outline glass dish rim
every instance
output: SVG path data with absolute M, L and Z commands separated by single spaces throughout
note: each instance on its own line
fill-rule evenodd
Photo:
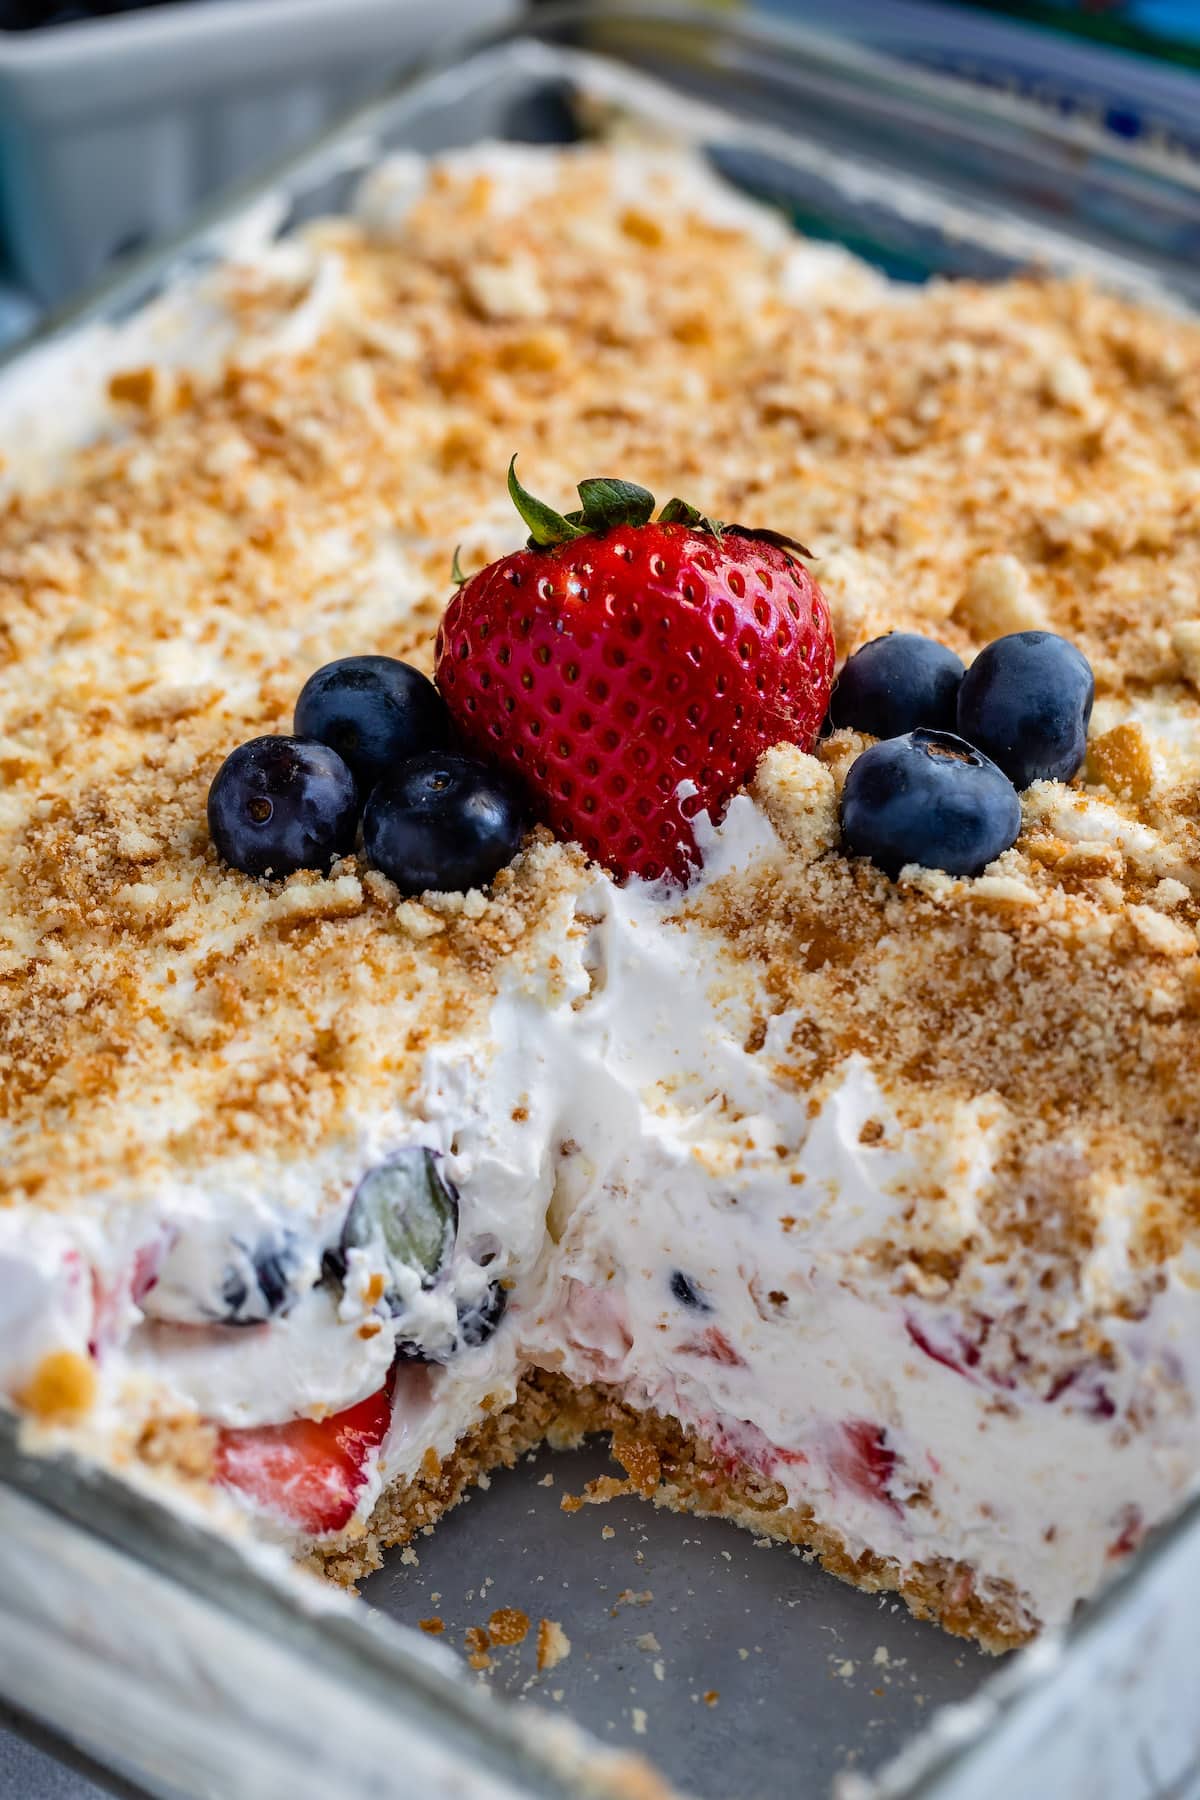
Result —
M 1106 137 L 1101 128 L 1082 120 L 1055 120 L 1016 95 L 971 89 L 949 94 L 946 80 L 829 34 L 772 18 L 724 15 L 661 0 L 646 6 L 567 0 L 481 34 L 473 34 L 406 68 L 380 97 L 359 105 L 300 149 L 289 153 L 199 208 L 183 229 L 128 259 L 52 314 L 28 337 L 0 353 L 0 376 L 81 327 L 120 315 L 150 285 L 168 282 L 193 253 L 215 249 L 219 233 L 272 191 L 293 192 L 305 181 L 335 170 L 361 140 L 383 129 L 397 108 L 484 58 L 530 43 L 563 58 L 566 69 L 578 55 L 620 66 L 629 60 L 608 42 L 597 52 L 555 42 L 553 35 L 573 28 L 627 26 L 705 33 L 715 39 L 792 59 L 818 52 L 859 77 L 886 80 L 934 105 L 969 106 L 1000 126 L 1027 132 L 1069 156 L 1089 150 L 1139 181 L 1175 183 L 1200 200 L 1200 167 Z M 988 1696 L 988 1711 L 978 1731 L 960 1741 L 940 1744 L 926 1727 L 911 1746 L 926 1753 L 923 1764 L 896 1794 L 906 1800 L 933 1800 L 945 1780 L 960 1774 L 1048 1674 L 1044 1653 L 1038 1666 L 1020 1656 L 985 1680 L 979 1696 Z M 1182 1539 L 1200 1531 L 1200 1494 L 1154 1532 L 1091 1605 L 1066 1627 L 1038 1641 L 1058 1661 L 1081 1656 L 1125 1605 L 1128 1597 Z M 8 1415 L 0 1418 L 0 1480 L 53 1511 L 72 1515 L 69 1499 L 97 1477 L 114 1480 L 72 1455 L 37 1457 L 37 1474 L 19 1472 L 31 1460 L 17 1450 Z M 349 1639 L 360 1636 L 362 1652 L 379 1649 L 378 1624 L 352 1618 L 344 1623 Z M 176 1518 L 171 1508 L 142 1494 L 139 1499 L 167 1528 Z M 108 1541 L 124 1554 L 140 1559 L 144 1536 L 122 1541 L 119 1534 Z M 225 1545 L 219 1535 L 200 1529 L 201 1552 Z M 716 99 L 702 103 L 713 115 L 737 119 Z M 670 76 L 658 71 L 643 79 L 671 90 Z M 198 1585 L 207 1572 L 199 1553 L 190 1570 Z M 1131 247 L 1127 261 L 1136 268 L 1141 260 Z M 1061 236 L 1071 239 L 1069 222 Z
M 408 63 L 379 96 L 360 103 L 323 128 L 311 140 L 222 189 L 195 211 L 183 227 L 120 260 L 65 304 L 51 310 L 27 336 L 0 350 L 0 377 L 21 360 L 85 324 L 116 311 L 143 282 L 164 276 L 186 253 L 199 249 L 271 189 L 289 186 L 384 121 L 391 109 L 417 89 L 460 71 L 466 62 L 527 41 L 545 44 L 550 34 L 572 27 L 653 27 L 681 33 L 702 31 L 730 42 L 792 58 L 817 54 L 848 75 L 891 84 L 941 112 L 965 113 L 1030 135 L 1068 156 L 1089 152 L 1101 155 L 1110 169 L 1144 182 L 1180 185 L 1200 199 L 1200 163 L 1142 143 L 1116 139 L 1087 118 L 1051 116 L 1020 94 L 966 85 L 824 30 L 771 16 L 718 13 L 690 0 L 653 0 L 642 6 L 624 0 L 554 0 L 534 13 L 487 30 L 459 35 L 430 55 Z M 1127 259 L 1132 266 L 1148 266 L 1131 250 Z

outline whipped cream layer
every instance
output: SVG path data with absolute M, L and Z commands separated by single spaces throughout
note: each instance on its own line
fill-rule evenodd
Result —
M 569 966 L 568 994 L 551 1013 L 523 996 L 504 996 L 493 1015 L 501 1105 L 517 1083 L 529 1113 L 518 1126 L 497 1106 L 490 1140 L 464 1150 L 463 1194 L 518 1165 L 535 1175 L 528 1192 L 549 1214 L 537 1265 L 513 1290 L 517 1359 L 616 1387 L 633 1403 L 682 1420 L 734 1463 L 748 1463 L 845 1535 L 852 1556 L 868 1549 L 906 1565 L 929 1558 L 960 1560 L 979 1570 L 983 1596 L 999 1582 L 1024 1595 L 1034 1618 L 1059 1622 L 1195 1479 L 1198 1436 L 1200 1258 L 1181 1258 L 1143 1317 L 1108 1319 L 1106 1357 L 1080 1365 L 1077 1348 L 1054 1354 L 1095 1307 L 1105 1312 L 1143 1286 L 1121 1242 L 1119 1203 L 1083 1274 L 1077 1299 L 1039 1327 L 1026 1303 L 1042 1272 L 1036 1253 L 1020 1268 L 985 1240 L 953 1302 L 923 1300 L 906 1272 L 881 1271 L 878 1245 L 907 1231 L 915 1194 L 941 1194 L 935 1230 L 945 1246 L 986 1238 L 979 1205 L 992 1179 L 999 1105 L 985 1099 L 935 1110 L 923 1128 L 898 1121 L 880 1073 L 855 1055 L 816 1096 L 779 1078 L 792 1020 L 776 1014 L 760 1049 L 746 1048 L 757 985 L 711 932 L 670 923 L 670 902 L 635 884 L 621 891 L 602 878 L 579 902 L 589 928 Z M 413 1472 L 426 1443 L 448 1451 L 474 1392 L 492 1389 L 507 1360 L 497 1346 L 490 1371 L 446 1372 L 411 1408 L 401 1383 L 386 1473 Z M 708 844 L 704 883 L 787 855 L 762 813 L 743 797 Z M 1018 1319 L 1009 1352 L 991 1363 L 974 1348 L 989 1329 L 1000 1343 L 1009 1316 Z M 1022 1372 L 1042 1363 L 1037 1386 Z
M 6 1312 L 0 1339 L 10 1379 L 52 1339 L 82 1345 L 100 1329 L 75 1271 L 93 1268 L 95 1292 L 124 1296 L 106 1308 L 96 1438 L 142 1412 L 188 1410 L 233 1427 L 339 1411 L 384 1385 L 397 1338 L 438 1337 L 458 1304 L 500 1279 L 510 1299 L 494 1337 L 441 1363 L 398 1363 L 392 1428 L 359 1501 L 364 1518 L 384 1486 L 416 1474 L 430 1449 L 443 1458 L 480 1418 L 511 1400 L 528 1366 L 613 1386 L 629 1401 L 692 1426 L 730 1467 L 747 1464 L 843 1535 L 851 1555 L 961 1561 L 976 1570 L 979 1594 L 1019 1593 L 1031 1619 L 1057 1623 L 1185 1492 L 1200 1458 L 1200 1261 L 1179 1258 L 1149 1303 L 1118 1317 L 1113 1306 L 1144 1288 L 1122 1240 L 1118 1196 L 1072 1302 L 1041 1323 L 1028 1303 L 1042 1269 L 1035 1251 L 1020 1266 L 989 1242 L 980 1204 L 992 1178 L 1001 1103 L 985 1098 L 934 1108 L 925 1124 L 898 1117 L 885 1074 L 854 1054 L 814 1093 L 795 1086 L 784 1067 L 793 1021 L 785 1011 L 753 1036 L 760 981 L 710 927 L 682 918 L 678 895 L 583 874 L 544 947 L 542 980 L 512 971 L 480 1032 L 431 1052 L 415 1105 L 362 1125 L 336 1152 L 342 1192 L 406 1144 L 436 1150 L 461 1196 L 457 1243 L 449 1271 L 398 1320 L 371 1299 L 376 1268 L 363 1258 L 341 1288 L 320 1273 L 344 1213 L 305 1200 L 334 1186 L 330 1167 L 231 1169 L 190 1190 L 160 1193 L 132 1260 L 171 1242 L 139 1307 L 130 1296 L 129 1243 L 104 1226 L 9 1247 L 14 1292 L 43 1294 L 46 1306 Z M 212 1287 L 210 1267 L 235 1245 L 286 1238 L 299 1244 L 302 1296 L 281 1318 L 241 1328 L 171 1324 L 172 1310 Z M 706 838 L 704 871 L 687 904 L 790 855 L 762 809 L 746 795 Z M 975 1249 L 953 1295 L 922 1295 L 915 1270 L 880 1259 L 880 1246 L 910 1237 L 923 1206 L 931 1242 Z M 1106 1351 L 1081 1362 L 1072 1328 L 1103 1313 Z

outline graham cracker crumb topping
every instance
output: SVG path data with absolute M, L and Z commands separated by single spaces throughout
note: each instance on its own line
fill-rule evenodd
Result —
M 57 1350 L 43 1357 L 30 1380 L 17 1396 L 18 1404 L 42 1424 L 68 1424 L 77 1422 L 90 1411 L 98 1390 L 98 1380 L 94 1364 L 87 1358 L 69 1350 Z
M 488 1621 L 488 1631 L 491 1643 L 499 1647 L 516 1645 L 522 1643 L 530 1630 L 529 1616 L 517 1608 L 500 1608 L 493 1612 Z
M 664 163 L 650 161 L 634 208 L 606 151 L 580 150 L 549 163 L 538 205 L 514 210 L 494 177 L 446 165 L 386 233 L 341 220 L 309 228 L 304 241 L 339 293 L 311 340 L 286 328 L 317 283 L 244 268 L 228 273 L 224 301 L 240 335 L 217 377 L 176 380 L 141 361 L 109 384 L 121 428 L 83 452 L 45 493 L 8 499 L 0 524 L 0 1109 L 9 1137 L 2 1196 L 65 1208 L 82 1192 L 152 1192 L 164 1169 L 201 1169 L 236 1145 L 259 1156 L 301 1157 L 374 1103 L 402 1103 L 424 1051 L 487 1007 L 502 963 L 538 963 L 540 936 L 586 879 L 579 853 L 536 834 L 490 895 L 402 897 L 357 859 L 277 885 L 222 867 L 207 838 L 204 795 L 225 753 L 248 736 L 287 729 L 304 678 L 333 656 L 375 650 L 429 666 L 455 545 L 470 570 L 514 544 L 498 481 L 514 448 L 537 490 L 565 496 L 582 473 L 616 469 L 660 493 L 686 492 L 706 514 L 770 525 L 812 544 L 844 653 L 893 627 L 932 633 L 968 657 L 996 632 L 1043 624 L 1078 641 L 1098 674 L 1097 726 L 1086 786 L 1030 790 L 1021 840 L 980 882 L 884 877 L 836 847 L 836 794 L 864 740 L 839 732 L 809 758 L 784 749 L 765 758 L 753 790 L 789 853 L 751 875 L 731 875 L 673 916 L 721 931 L 790 1022 L 779 1073 L 817 1090 L 853 1052 L 868 1057 L 904 1109 L 927 1120 L 981 1094 L 996 1098 L 1005 1147 L 990 1206 L 1013 1234 L 1052 1214 L 1065 1241 L 1087 1236 L 1106 1183 L 1128 1177 L 1152 1196 L 1135 1237 L 1146 1257 L 1160 1255 L 1200 1218 L 1200 958 L 1200 779 L 1196 633 L 1200 571 L 1200 325 L 1069 281 L 932 284 L 916 297 L 854 275 L 788 286 L 793 245 L 699 215 Z M 1064 1184 L 1052 1151 L 1065 1135 L 1078 1161 Z
M 571 1641 L 559 1622 L 546 1618 L 539 1620 L 537 1636 L 537 1666 L 540 1673 L 554 1669 L 570 1655 Z

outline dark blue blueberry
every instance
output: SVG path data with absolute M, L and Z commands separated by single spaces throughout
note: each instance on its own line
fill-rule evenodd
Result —
M 502 776 L 475 760 L 457 754 L 436 752 L 410 760 L 373 790 L 364 814 L 364 844 L 369 860 L 409 895 L 427 890 L 462 891 L 486 884 L 514 855 L 521 841 L 520 809 L 513 791 Z
M 249 1248 L 235 1243 L 235 1249 L 244 1253 L 227 1269 L 222 1287 L 220 1321 L 228 1324 L 245 1325 L 260 1323 L 284 1313 L 300 1295 L 295 1281 L 299 1273 L 299 1259 L 296 1241 L 290 1233 L 285 1233 L 278 1239 L 264 1240 Z
M 322 667 L 306 681 L 295 708 L 294 729 L 297 735 L 321 741 L 337 752 L 349 767 L 364 798 L 380 779 L 411 757 L 446 745 L 450 735 L 449 716 L 440 695 L 428 677 L 401 661 L 377 654 L 343 658 Z
M 712 1306 L 697 1283 L 681 1271 L 677 1270 L 671 1275 L 670 1286 L 672 1295 L 681 1305 L 703 1312 L 712 1312 Z
M 323 743 L 286 736 L 262 736 L 241 745 L 227 757 L 210 786 L 207 806 L 209 829 L 216 848 L 227 863 L 253 876 L 285 876 L 301 868 L 321 869 L 353 849 L 357 831 L 358 799 L 353 777 L 342 759 Z
M 1094 696 L 1094 675 L 1086 656 L 1068 640 L 1046 631 L 1024 631 L 1000 638 L 982 650 L 964 678 L 958 697 L 957 727 L 960 734 L 990 757 L 1021 790 L 1040 778 L 1069 781 L 1083 762 Z
M 404 1312 L 406 1303 L 399 1277 L 403 1270 L 415 1272 L 425 1287 L 431 1287 L 449 1259 L 457 1231 L 458 1199 L 456 1189 L 442 1178 L 435 1155 L 426 1148 L 414 1146 L 398 1153 L 390 1162 L 368 1172 L 360 1182 L 345 1222 L 336 1259 L 344 1273 L 348 1251 L 355 1248 L 371 1249 L 393 1276 L 384 1296 L 393 1314 Z
M 141 1302 L 146 1315 L 179 1324 L 245 1326 L 259 1325 L 288 1311 L 306 1289 L 310 1278 L 296 1235 L 287 1230 L 255 1240 L 233 1237 L 223 1243 L 199 1244 L 183 1238 L 164 1262 L 156 1282 Z
M 468 1306 L 460 1305 L 458 1311 L 458 1333 L 457 1350 L 472 1349 L 485 1343 L 494 1335 L 505 1313 L 508 1302 L 508 1292 L 500 1283 L 492 1283 L 479 1299 Z
M 470 1303 L 459 1303 L 457 1310 L 457 1331 L 453 1346 L 430 1349 L 418 1341 L 401 1340 L 396 1343 L 396 1354 L 403 1360 L 424 1363 L 444 1364 L 463 1351 L 479 1347 L 493 1336 L 505 1313 L 508 1302 L 507 1290 L 497 1281 L 490 1285 L 478 1299 Z
M 976 875 L 1015 841 L 1021 825 L 1020 799 L 1008 778 L 976 748 L 950 733 L 919 730 L 871 746 L 852 764 L 843 791 L 841 813 L 844 838 L 851 853 L 867 857 L 893 877 L 909 862 L 963 876 Z
M 893 738 L 918 728 L 954 730 L 958 692 L 965 672 L 961 659 L 945 645 L 914 633 L 894 632 L 869 642 L 847 659 L 833 688 L 828 717 L 832 729 L 848 728 L 882 738 Z
M 293 1270 L 293 1259 L 284 1245 L 259 1246 L 254 1262 L 255 1284 L 265 1317 L 270 1317 L 282 1312 L 292 1299 L 291 1278 Z M 237 1288 L 241 1313 L 245 1313 L 248 1306 L 253 1308 L 254 1302 L 250 1295 L 244 1295 Z M 233 1290 L 227 1285 L 225 1297 L 232 1304 Z

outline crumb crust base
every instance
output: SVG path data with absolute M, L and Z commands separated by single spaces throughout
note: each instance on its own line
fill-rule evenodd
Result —
M 419 1474 L 386 1488 L 355 1537 L 310 1552 L 310 1564 L 337 1584 L 352 1587 L 379 1568 L 388 1549 L 403 1546 L 438 1521 L 493 1469 L 513 1466 L 522 1456 L 544 1444 L 558 1450 L 576 1447 L 590 1437 L 605 1437 L 626 1477 L 599 1477 L 579 1495 L 563 1497 L 565 1511 L 635 1493 L 656 1505 L 683 1514 L 721 1517 L 755 1533 L 810 1551 L 827 1571 L 864 1592 L 896 1592 L 914 1614 L 998 1654 L 1028 1642 L 1040 1625 L 1025 1599 L 1007 1582 L 989 1581 L 968 1563 L 940 1557 L 907 1564 L 868 1550 L 855 1554 L 836 1527 L 806 1506 L 789 1506 L 783 1487 L 744 1464 L 733 1465 L 701 1437 L 674 1420 L 631 1405 L 603 1383 L 578 1388 L 552 1372 L 533 1370 L 523 1376 L 512 1404 L 479 1422 L 440 1464 L 431 1454 Z

